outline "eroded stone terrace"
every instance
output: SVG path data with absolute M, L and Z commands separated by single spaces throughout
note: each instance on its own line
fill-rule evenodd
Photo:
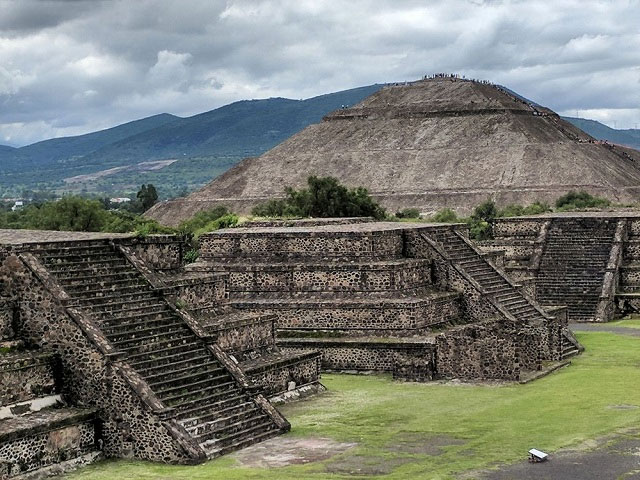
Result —
M 517 380 L 541 369 L 544 362 L 562 362 L 580 348 L 566 327 L 566 309 L 541 309 L 527 284 L 516 284 L 502 272 L 502 254 L 483 254 L 469 239 L 465 225 L 411 224 L 338 219 L 263 224 L 214 232 L 201 237 L 201 255 L 197 263 L 184 267 L 183 256 L 186 246 L 180 238 L 164 235 L 146 237 L 60 232 L 0 231 L 0 333 L 12 350 L 0 364 L 0 385 L 5 386 L 8 416 L 1 427 L 10 432 L 0 440 L 8 477 L 68 460 L 75 465 L 103 456 L 136 458 L 173 463 L 197 463 L 287 431 L 290 425 L 270 402 L 290 401 L 322 390 L 319 370 L 382 371 L 406 381 L 427 381 L 438 378 Z M 69 452 L 62 446 L 47 457 L 38 453 L 48 439 L 61 437 L 60 429 L 78 433 L 78 449 Z M 29 366 L 30 374 L 17 374 L 14 365 Z

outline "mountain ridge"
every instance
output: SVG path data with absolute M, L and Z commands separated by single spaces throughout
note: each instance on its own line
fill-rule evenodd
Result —
M 166 113 L 154 115 L 83 135 L 48 139 L 18 148 L 0 144 L 0 195 L 10 192 L 15 196 L 20 188 L 54 189 L 60 192 L 85 190 L 96 192 L 119 194 L 135 191 L 141 183 L 154 183 L 165 197 L 169 194 L 187 188 L 197 188 L 245 158 L 260 155 L 311 124 L 317 123 L 327 114 L 346 105 L 352 105 L 380 89 L 384 84 L 377 84 L 320 95 L 303 100 L 274 97 L 267 99 L 243 100 L 187 117 L 181 117 Z M 595 138 L 635 148 L 640 148 L 640 130 L 615 130 L 595 121 L 562 117 Z M 159 171 L 145 172 L 136 176 L 130 174 L 136 169 L 126 169 L 95 182 L 69 185 L 64 179 L 105 171 L 116 167 L 133 166 L 143 162 L 168 159 L 179 160 Z M 538 104 L 505 87 L 500 87 L 521 100 L 534 105 Z

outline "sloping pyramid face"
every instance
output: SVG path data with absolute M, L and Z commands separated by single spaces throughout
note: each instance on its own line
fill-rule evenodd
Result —
M 390 211 L 414 206 L 426 213 L 448 206 L 463 214 L 489 197 L 502 205 L 513 203 L 527 204 L 537 200 L 551 202 L 571 189 L 581 189 L 621 202 L 634 202 L 640 192 L 640 152 L 602 144 L 545 108 L 532 106 L 498 87 L 488 84 L 460 79 L 434 78 L 411 83 L 387 86 L 352 108 L 338 110 L 327 116 L 322 123 L 312 125 L 259 157 L 247 159 L 188 197 L 157 205 L 148 215 L 168 224 L 174 224 L 200 210 L 223 204 L 239 212 L 247 212 L 257 203 L 283 194 L 284 186 L 303 187 L 309 175 L 334 176 L 348 186 L 365 186 Z

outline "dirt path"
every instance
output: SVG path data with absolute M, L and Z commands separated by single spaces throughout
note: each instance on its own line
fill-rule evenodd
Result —
M 477 478 L 485 480 L 612 480 L 616 479 L 633 480 L 640 480 L 640 434 L 636 433 L 632 435 L 621 435 L 602 439 L 599 446 L 589 451 L 569 450 L 550 455 L 550 460 L 542 463 L 532 464 L 526 461 L 503 467 L 496 471 L 480 473 L 476 476 L 462 478 Z
M 640 337 L 640 328 L 635 328 L 625 327 L 603 324 L 572 323 L 569 326 L 570 329 L 575 332 L 607 332 L 636 337 Z

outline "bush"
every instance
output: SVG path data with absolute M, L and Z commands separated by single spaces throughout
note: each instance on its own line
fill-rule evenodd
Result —
M 320 177 L 310 176 L 307 181 L 308 187 L 299 191 L 289 187 L 285 188 L 286 198 L 282 200 L 271 200 L 255 207 L 251 213 L 258 216 L 275 216 L 320 217 L 355 217 L 370 216 L 380 220 L 387 216 L 384 209 L 370 197 L 367 189 L 360 187 L 350 189 L 340 184 L 336 178 L 330 177 Z
M 238 223 L 239 217 L 233 214 L 227 214 L 208 223 L 202 227 L 198 229 L 193 232 L 194 239 L 199 238 L 202 234 L 217 230 L 219 229 L 226 228 L 236 225 Z
M 528 215 L 533 215 L 550 212 L 552 211 L 551 207 L 547 204 L 542 202 L 535 202 L 527 206 L 517 205 L 509 205 L 502 209 L 499 213 L 498 217 L 514 217 Z
M 468 220 L 468 223 L 470 227 L 470 233 L 471 237 L 477 240 L 483 240 L 491 238 L 491 224 L 490 222 L 498 216 L 498 211 L 495 204 L 492 200 L 487 200 L 487 201 L 477 206 Z
M 260 217 L 275 217 L 296 216 L 294 215 L 288 215 L 287 212 L 291 209 L 287 202 L 283 199 L 271 199 L 254 207 L 252 210 L 252 215 Z
M 190 263 L 194 263 L 197 259 L 199 255 L 199 250 L 195 248 L 192 248 L 185 253 L 184 258 L 184 262 L 188 264 Z
M 449 208 L 445 208 L 438 211 L 431 219 L 433 222 L 440 223 L 455 223 L 459 221 L 459 220 L 455 211 Z
M 406 208 L 402 210 L 397 212 L 396 211 L 395 217 L 400 218 L 415 219 L 420 218 L 420 210 L 416 208 Z
M 177 229 L 183 235 L 193 234 L 198 230 L 202 229 L 210 223 L 230 213 L 226 207 L 222 206 L 219 206 L 209 210 L 199 212 L 189 219 L 181 222 Z
M 585 191 L 574 192 L 574 191 L 570 191 L 556 200 L 556 208 L 561 211 L 591 208 L 598 208 L 610 206 L 610 201 L 601 197 L 593 196 Z

